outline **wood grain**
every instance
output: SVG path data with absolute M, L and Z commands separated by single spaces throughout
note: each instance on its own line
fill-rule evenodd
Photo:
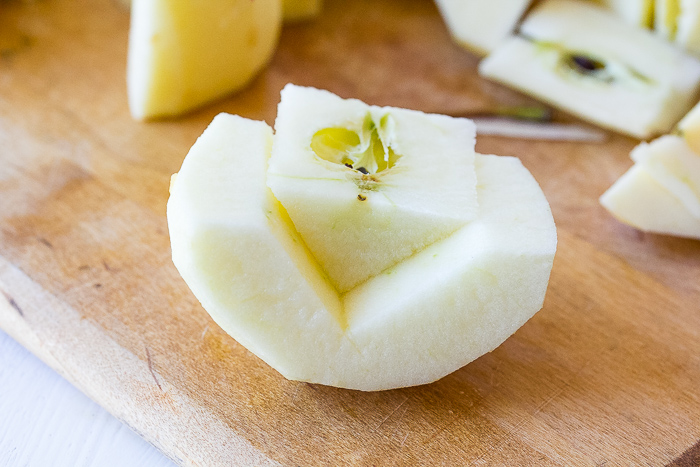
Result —
M 691 457 L 700 432 L 700 242 L 641 234 L 614 221 L 598 204 L 597 197 L 631 165 L 627 154 L 637 141 L 611 134 L 605 144 L 544 143 L 484 137 L 476 145 L 480 152 L 519 156 L 537 178 L 551 203 L 561 238 L 544 309 L 495 351 L 431 385 L 376 393 L 365 393 L 287 381 L 218 329 L 193 297 L 171 263 L 165 215 L 169 175 L 177 171 L 189 147 L 217 112 L 225 111 L 273 123 L 280 89 L 288 82 L 319 87 L 372 103 L 454 114 L 479 111 L 497 104 L 527 103 L 532 100 L 476 76 L 477 59 L 452 44 L 432 2 L 428 0 L 328 0 L 319 21 L 286 27 L 270 67 L 245 91 L 176 120 L 145 124 L 131 121 L 126 105 L 125 71 L 128 13 L 111 0 L 54 0 L 50 2 L 3 2 L 0 18 L 0 326 L 94 399 L 181 465 L 281 465 L 285 466 L 382 465 L 665 465 Z

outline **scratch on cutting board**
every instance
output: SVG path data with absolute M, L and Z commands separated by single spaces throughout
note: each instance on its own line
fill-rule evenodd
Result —
M 398 406 L 381 421 L 372 431 L 374 432 L 380 428 L 402 405 L 408 400 L 407 396 Z
M 163 391 L 163 390 L 157 378 L 153 368 L 152 361 L 149 349 L 146 345 L 145 347 L 146 352 L 148 368 L 156 384 L 161 391 Z
M 25 317 L 24 313 L 22 309 L 12 297 L 5 292 L 3 290 L 3 295 L 11 307 L 17 311 L 19 315 L 23 318 Z

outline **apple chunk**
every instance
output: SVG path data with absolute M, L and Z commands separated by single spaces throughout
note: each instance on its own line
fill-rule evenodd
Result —
M 610 187 L 600 198 L 601 204 L 619 220 L 643 231 L 700 239 L 700 156 L 692 151 L 683 138 L 673 135 L 666 135 L 650 143 L 643 143 L 634 149 L 631 155 L 636 164 Z
M 341 98 L 324 90 L 288 85 L 282 91 L 275 127 L 276 133 L 268 173 L 268 186 L 284 207 L 309 248 L 340 292 L 344 292 L 436 241 L 445 238 L 476 216 L 477 206 L 474 161 L 475 128 L 472 121 L 395 108 L 370 106 L 358 100 Z
M 474 218 L 445 239 L 432 244 L 344 294 L 338 293 L 266 183 L 266 166 L 272 150 L 272 130 L 263 123 L 224 114 L 218 115 L 191 149 L 171 187 L 168 216 L 174 264 L 209 314 L 225 331 L 287 378 L 361 390 L 378 390 L 422 384 L 439 379 L 499 345 L 542 307 L 556 246 L 556 233 L 549 206 L 535 180 L 516 158 L 475 155 L 474 164 L 478 185 L 478 211 Z
M 480 74 L 531 94 L 602 126 L 641 138 L 668 132 L 693 104 L 700 85 L 700 61 L 687 55 L 652 33 L 625 23 L 610 12 L 591 4 L 570 0 L 547 0 L 537 7 L 522 24 L 519 35 L 505 42 L 480 64 Z
M 127 85 L 130 111 L 137 120 L 178 115 L 214 99 L 235 91 L 247 84 L 269 60 L 277 43 L 282 17 L 280 0 L 209 0 L 202 2 L 190 0 L 139 0 L 132 3 L 127 74 Z
M 481 54 L 487 54 L 497 47 L 505 39 L 509 36 L 532 0 L 491 0 L 487 2 L 479 0 L 435 0 L 440 12 L 456 42 L 466 48 Z

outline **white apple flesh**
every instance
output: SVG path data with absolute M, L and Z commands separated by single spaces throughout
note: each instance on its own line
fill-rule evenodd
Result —
M 687 55 L 650 32 L 625 23 L 610 12 L 591 4 L 570 0 L 547 0 L 537 7 L 522 24 L 519 36 L 511 38 L 480 63 L 480 74 L 538 97 L 581 117 L 608 128 L 641 138 L 668 132 L 694 103 L 700 84 L 700 61 Z
M 208 0 L 201 2 L 190 0 L 139 0 L 132 3 L 127 73 L 128 101 L 133 118 L 140 120 L 180 115 L 214 99 L 238 90 L 250 82 L 269 60 L 276 46 L 282 19 L 281 0 Z
M 485 55 L 493 50 L 510 35 L 532 0 L 436 0 L 437 6 L 455 41 L 460 45 L 479 54 Z
M 292 22 L 305 21 L 315 17 L 320 13 L 322 5 L 322 0 L 282 0 L 283 14 L 283 18 L 285 22 Z
M 476 216 L 477 206 L 474 162 L 475 126 L 470 120 L 387 107 L 375 107 L 353 99 L 346 100 L 318 89 L 287 85 L 282 91 L 275 127 L 276 134 L 266 182 L 275 196 L 284 206 L 295 226 L 335 287 L 343 293 L 434 242 L 445 238 Z
M 610 187 L 600 198 L 601 204 L 619 220 L 643 231 L 700 239 L 700 156 L 692 151 L 683 138 L 673 135 L 666 135 L 650 143 L 642 143 L 632 151 L 632 158 L 635 162 L 634 166 Z
M 542 307 L 556 246 L 556 232 L 549 206 L 536 181 L 516 158 L 477 155 L 474 160 L 478 186 L 478 212 L 476 217 L 445 239 L 431 245 L 342 295 L 334 288 L 266 183 L 267 163 L 273 142 L 272 130 L 263 123 L 223 114 L 217 116 L 191 149 L 171 187 L 168 216 L 174 262 L 187 284 L 216 322 L 234 338 L 289 379 L 363 390 L 379 390 L 427 383 L 443 377 L 498 346 Z

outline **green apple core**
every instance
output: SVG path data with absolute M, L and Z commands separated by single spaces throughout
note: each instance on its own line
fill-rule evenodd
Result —
M 383 115 L 377 124 L 369 111 L 363 120 L 360 132 L 341 127 L 336 127 L 321 129 L 314 134 L 311 140 L 311 148 L 319 158 L 346 167 L 363 175 L 375 175 L 392 168 L 401 156 L 396 154 L 391 147 L 393 137 L 394 119 L 388 114 Z

